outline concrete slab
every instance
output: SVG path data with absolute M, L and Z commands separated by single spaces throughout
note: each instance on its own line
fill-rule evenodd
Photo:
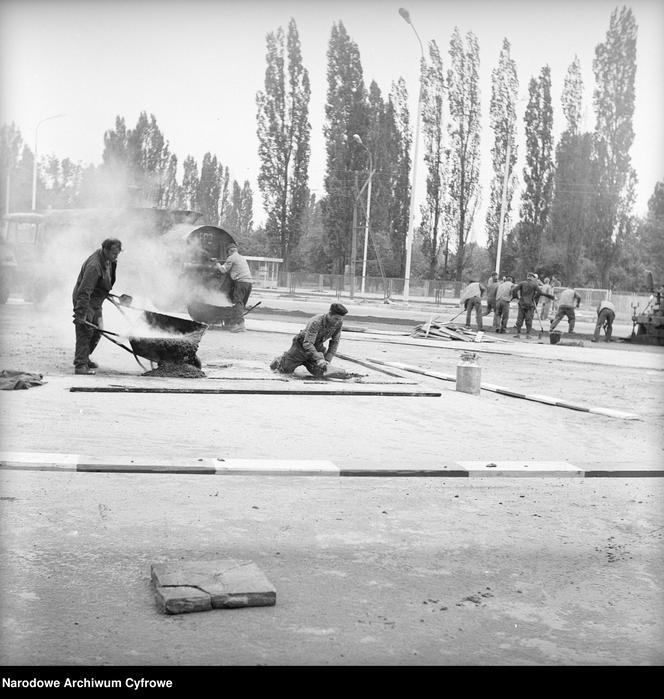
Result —
M 221 560 L 179 561 L 162 564 L 151 564 L 151 578 L 154 586 L 157 605 L 162 612 L 169 614 L 186 613 L 214 609 L 256 606 L 274 606 L 276 602 L 276 590 L 264 574 L 253 562 L 233 559 L 219 559 Z

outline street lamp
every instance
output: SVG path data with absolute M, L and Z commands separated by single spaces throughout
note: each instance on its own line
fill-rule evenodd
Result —
M 62 113 L 50 116 L 43 119 L 38 122 L 35 128 L 34 151 L 33 173 L 32 192 L 32 212 L 36 211 L 36 198 L 37 180 L 38 140 L 38 131 L 41 124 L 49 120 L 65 116 L 67 114 Z
M 408 11 L 400 7 L 398 11 L 401 16 L 413 29 L 419 43 L 421 54 L 421 59 L 419 75 L 419 90 L 415 133 L 414 138 L 412 169 L 411 197 L 409 215 L 409 223 L 406 241 L 406 263 L 405 268 L 404 291 L 403 296 L 406 303 L 408 303 L 410 274 L 412 255 L 413 231 L 415 211 L 416 177 L 417 171 L 418 149 L 420 125 L 422 94 L 423 89 L 422 82 L 422 67 L 424 63 L 424 53 L 422 43 L 418 34 L 410 18 Z
M 365 228 L 362 274 L 361 293 L 363 296 L 365 292 L 365 287 L 367 260 L 368 239 L 370 222 L 371 193 L 372 183 L 372 178 L 374 174 L 372 154 L 362 141 L 358 134 L 354 134 L 353 139 L 367 152 L 369 159 L 369 166 L 368 185 L 366 209 Z

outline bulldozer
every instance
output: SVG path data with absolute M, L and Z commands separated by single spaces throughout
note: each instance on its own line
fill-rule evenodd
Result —
M 632 317 L 633 327 L 629 341 L 639 344 L 651 344 L 664 345 L 664 307 L 661 300 L 664 295 L 664 285 L 660 284 L 656 289 L 652 272 L 646 271 L 646 286 L 651 295 L 645 307 L 640 312 L 638 304 L 634 309 Z

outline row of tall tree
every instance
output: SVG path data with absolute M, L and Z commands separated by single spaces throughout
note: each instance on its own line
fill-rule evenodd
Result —
M 241 186 L 230 178 L 229 169 L 219 162 L 216 155 L 206 152 L 200 165 L 190 154 L 182 161 L 182 177 L 178 182 L 178 157 L 170 151 L 169 144 L 157 123 L 155 115 L 139 114 L 135 128 L 128 128 L 124 117 L 116 116 L 114 128 L 106 131 L 103 137 L 102 163 L 98 166 L 83 166 L 66 158 L 61 161 L 51 155 L 45 156 L 39 163 L 35 194 L 39 210 L 70 208 L 142 206 L 199 211 L 208 224 L 226 226 L 240 237 L 249 236 L 253 228 L 253 194 L 248 180 Z M 16 125 L 0 126 L 0 168 L 5 185 L 2 195 L 3 211 L 29 211 L 32 204 L 34 154 L 25 143 Z
M 556 145 L 554 141 L 550 67 L 546 65 L 529 79 L 523 123 L 526 137 L 523 172 L 516 172 L 519 79 L 509 40 L 504 39 L 497 63 L 491 73 L 490 117 L 492 174 L 484 223 L 476 220 L 483 193 L 480 186 L 481 98 L 479 87 L 479 44 L 474 34 L 454 28 L 445 60 L 437 43 L 431 40 L 421 64 L 421 111 L 427 197 L 417 213 L 412 276 L 461 280 L 491 271 L 500 253 L 500 269 L 520 276 L 532 270 L 578 284 L 636 286 L 645 267 L 664 277 L 664 261 L 656 238 L 662 235 L 660 182 L 653 196 L 647 217 L 641 221 L 632 215 L 636 179 L 629 153 L 634 138 L 633 125 L 637 27 L 632 11 L 624 6 L 612 12 L 606 38 L 595 50 L 594 131 L 582 132 L 583 88 L 580 62 L 575 56 L 565 78 L 561 101 L 566 124 Z M 248 253 L 283 257 L 285 270 L 345 273 L 354 264 L 359 273 L 367 208 L 370 214 L 367 275 L 405 276 L 413 139 L 405 80 L 397 78 L 385 96 L 375 81 L 365 81 L 358 47 L 341 22 L 333 23 L 327 53 L 327 95 L 323 128 L 326 146 L 324 192 L 318 200 L 309 188 L 311 78 L 303 62 L 296 21 L 291 19 L 286 30 L 280 27 L 267 35 L 264 88 L 257 93 L 258 184 L 266 217 L 264 227 L 253 227 L 253 193 L 247 181 L 241 186 L 211 151 L 198 163 L 189 155 L 180 164 L 153 116 L 142 112 L 132 130 L 121 116 L 104 135 L 102 165 L 86 166 L 48 156 L 39 162 L 38 195 L 41 206 L 61 207 L 122 204 L 130 203 L 201 211 L 208 223 L 230 229 Z M 0 166 L 4 180 L 10 175 L 13 209 L 28 209 L 33 156 L 13 124 L 0 129 Z M 470 242 L 474 230 L 484 224 L 487 241 L 485 252 Z

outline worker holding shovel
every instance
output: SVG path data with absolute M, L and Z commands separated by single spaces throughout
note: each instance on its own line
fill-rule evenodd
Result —
M 547 294 L 542 292 L 540 286 L 537 282 L 537 275 L 533 272 L 527 274 L 526 279 L 515 285 L 512 290 L 512 298 L 518 299 L 518 313 L 516 323 L 516 328 L 515 337 L 520 337 L 522 325 L 525 323 L 526 329 L 526 339 L 530 339 L 531 335 L 533 319 L 537 305 L 541 296 L 553 299 L 553 294 Z
M 122 241 L 110 237 L 102 242 L 101 248 L 88 257 L 83 263 L 72 294 L 76 339 L 74 363 L 76 374 L 95 374 L 97 364 L 89 358 L 96 347 L 102 334 L 89 324 L 103 328 L 102 311 L 102 304 L 115 283 L 118 256 L 122 249 Z

